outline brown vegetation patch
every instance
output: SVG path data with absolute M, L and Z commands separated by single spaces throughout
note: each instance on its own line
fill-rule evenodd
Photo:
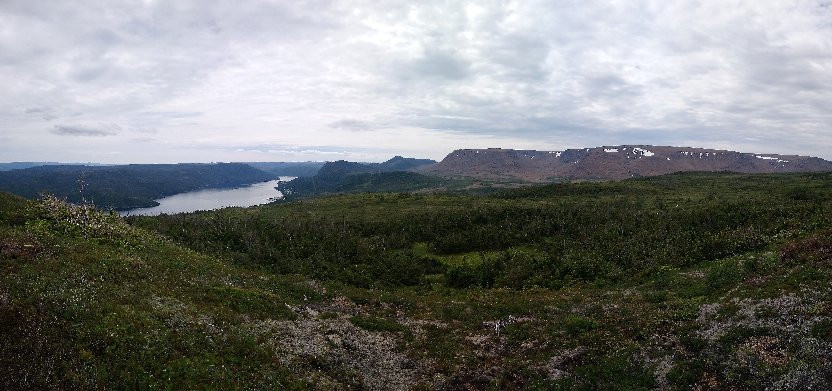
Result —
M 803 240 L 790 242 L 782 248 L 780 255 L 782 260 L 789 263 L 810 262 L 820 262 L 827 263 L 832 262 L 832 230 L 828 230 Z
M 43 247 L 33 236 L 26 235 L 26 236 L 14 238 L 5 238 L 0 241 L 0 257 L 4 258 L 19 259 L 32 259 L 38 254 L 43 251 Z
M 781 366 L 787 364 L 789 360 L 787 351 L 781 346 L 782 344 L 779 338 L 771 336 L 755 336 L 748 339 L 740 348 L 741 355 L 749 355 L 753 356 L 758 360 L 770 366 Z

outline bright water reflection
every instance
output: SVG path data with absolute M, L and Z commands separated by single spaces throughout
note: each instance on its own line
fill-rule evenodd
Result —
M 282 193 L 274 188 L 279 181 L 288 181 L 294 177 L 280 177 L 280 179 L 271 181 L 258 183 L 243 187 L 230 189 L 207 189 L 177 194 L 157 200 L 161 204 L 155 207 L 139 208 L 120 212 L 121 216 L 134 215 L 154 216 L 164 213 L 168 214 L 192 212 L 199 210 L 211 210 L 234 206 L 244 207 L 269 203 L 271 201 L 282 197 Z

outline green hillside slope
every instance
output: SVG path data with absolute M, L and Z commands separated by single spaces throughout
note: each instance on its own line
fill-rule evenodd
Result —
M 295 279 L 244 271 L 177 246 L 155 235 L 126 225 L 117 216 L 105 215 L 90 209 L 70 207 L 53 198 L 34 204 L 12 196 L 0 195 L 0 252 L 0 370 L 0 389 L 101 388 L 164 388 L 187 389 L 205 386 L 221 389 L 255 383 L 264 388 L 281 388 L 299 384 L 277 352 L 258 343 L 260 323 L 267 319 L 283 321 L 297 317 L 289 306 L 320 297 L 312 289 Z
M 683 174 L 619 182 L 565 184 L 519 189 L 488 196 L 385 194 L 343 195 L 282 204 L 159 217 L 120 218 L 66 205 L 51 199 L 36 203 L 0 195 L 0 344 L 0 378 L 3 388 L 58 388 L 387 389 L 822 389 L 832 376 L 832 174 L 748 175 L 726 174 Z

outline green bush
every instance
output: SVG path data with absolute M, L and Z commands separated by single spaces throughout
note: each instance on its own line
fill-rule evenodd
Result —
M 563 320 L 564 329 L 565 329 L 567 333 L 574 336 L 582 334 L 587 332 L 593 330 L 598 327 L 598 323 L 592 319 L 584 316 L 578 315 L 567 315 Z
M 811 335 L 815 338 L 828 341 L 832 341 L 832 320 L 828 319 L 824 319 L 816 323 L 812 326 Z
M 592 364 L 583 365 L 575 368 L 574 373 L 580 384 L 584 384 L 588 386 L 575 388 L 588 389 L 647 390 L 655 388 L 656 384 L 653 375 L 649 369 L 639 364 L 637 360 L 625 354 L 621 353 L 602 357 L 593 361 Z
M 709 269 L 706 275 L 706 286 L 712 291 L 719 290 L 727 286 L 735 283 L 743 277 L 744 270 L 738 262 L 734 259 L 726 259 L 728 260 L 719 261 Z

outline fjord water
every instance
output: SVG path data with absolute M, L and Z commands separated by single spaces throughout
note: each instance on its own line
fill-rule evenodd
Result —
M 281 177 L 277 180 L 257 183 L 248 186 L 230 189 L 205 189 L 177 194 L 157 200 L 160 205 L 154 207 L 138 208 L 120 212 L 121 216 L 136 215 L 153 216 L 163 214 L 185 213 L 201 210 L 210 210 L 233 206 L 244 207 L 265 204 L 282 197 L 282 193 L 275 188 L 279 182 L 294 179 L 293 177 Z

